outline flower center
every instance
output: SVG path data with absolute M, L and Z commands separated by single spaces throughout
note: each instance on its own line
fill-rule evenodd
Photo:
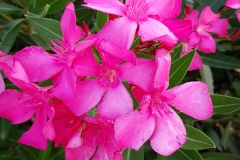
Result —
M 129 0 L 128 4 L 127 2 L 126 5 L 125 12 L 128 17 L 132 19 L 137 21 L 140 20 L 145 19 L 147 16 L 147 12 L 146 14 L 148 7 L 148 5 L 145 0 Z
M 116 85 L 118 82 L 119 77 L 118 75 L 118 71 L 117 73 L 114 69 L 110 69 L 107 67 L 103 67 L 100 71 L 100 77 L 99 81 L 100 85 L 105 86 L 111 85 L 112 86 L 116 86 Z

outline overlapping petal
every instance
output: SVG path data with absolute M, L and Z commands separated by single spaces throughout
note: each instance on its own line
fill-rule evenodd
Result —
M 206 6 L 202 11 L 199 18 L 199 24 L 201 25 L 205 25 L 213 21 L 215 21 L 219 19 L 220 18 L 220 14 L 216 14 L 212 12 L 211 8 L 208 6 Z
M 116 120 L 114 128 L 115 132 L 115 137 L 118 143 L 129 148 L 131 148 L 137 150 L 149 139 L 153 132 L 155 127 L 155 116 L 151 115 L 151 111 L 147 111 L 141 114 L 141 113 L 137 111 L 134 111 L 120 117 Z
M 210 34 L 206 33 L 203 35 L 202 35 L 200 40 L 197 46 L 197 49 L 205 53 L 215 53 L 216 51 L 216 44 L 213 38 Z
M 101 102 L 98 106 L 98 111 L 101 116 L 107 119 L 114 120 L 115 120 L 120 116 L 130 112 L 133 111 L 133 101 L 130 95 L 125 87 L 119 79 L 119 81 L 117 85 L 113 87 L 109 87 L 107 92 L 105 94 Z
M 27 47 L 18 52 L 14 55 L 14 60 L 20 62 L 23 67 L 25 70 L 28 76 L 30 81 L 36 82 L 40 82 L 48 79 L 60 72 L 64 67 L 64 64 L 58 62 L 57 57 L 54 56 L 48 53 L 43 49 L 40 47 L 33 46 L 31 47 Z
M 156 65 L 154 61 L 145 59 L 137 58 L 136 63 L 136 65 L 134 65 L 130 63 L 125 63 L 121 65 L 118 67 L 120 72 L 121 72 L 120 77 L 122 79 L 130 83 L 138 86 L 145 90 L 146 92 L 151 90 L 152 89 L 153 79 L 156 69 Z
M 227 6 L 231 8 L 237 9 L 240 8 L 240 1 L 238 0 L 227 0 L 225 4 Z
M 226 19 L 219 19 L 217 20 L 212 22 L 207 25 L 207 27 L 206 31 L 214 33 L 220 36 L 225 36 L 227 33 L 228 24 L 228 20 Z
M 117 18 L 113 20 L 106 23 L 105 24 L 101 30 L 97 33 L 97 39 L 96 43 L 97 45 L 104 39 L 109 42 L 114 43 L 128 49 L 130 48 L 134 40 L 136 31 L 137 29 L 137 23 L 127 17 L 120 17 L 122 18 Z M 127 23 L 127 28 L 126 26 Z
M 99 83 L 97 79 L 95 80 L 90 80 L 82 81 L 78 81 L 76 85 L 76 95 L 74 99 L 72 100 L 65 100 L 64 102 L 71 110 L 75 115 L 80 116 L 87 112 L 98 104 L 102 98 L 103 95 L 105 91 L 105 87 L 102 87 Z

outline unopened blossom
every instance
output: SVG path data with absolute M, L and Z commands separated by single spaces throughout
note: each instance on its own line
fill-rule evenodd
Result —
M 64 100 L 64 103 L 78 116 L 83 114 L 87 112 L 94 107 L 98 105 L 97 110 L 100 115 L 105 118 L 109 119 L 114 120 L 121 115 L 125 114 L 133 110 L 133 102 L 131 97 L 129 93 L 123 84 L 121 80 L 128 81 L 126 82 L 132 83 L 146 90 L 151 83 L 151 78 L 154 74 L 155 65 L 154 61 L 145 59 L 137 58 L 133 52 L 126 49 L 117 45 L 113 44 L 103 40 L 98 48 L 101 60 L 101 65 L 95 59 L 91 49 L 86 50 L 85 53 L 77 57 L 74 63 L 74 68 L 78 76 L 84 79 L 77 81 L 76 89 L 77 89 L 75 98 L 72 100 Z
M 150 144 L 154 151 L 162 155 L 166 156 L 171 154 L 182 146 L 186 142 L 187 136 L 186 130 L 182 121 L 178 115 L 169 105 L 174 107 L 182 112 L 199 120 L 203 120 L 208 118 L 212 115 L 213 107 L 207 85 L 201 82 L 189 82 L 167 90 L 169 81 L 169 75 L 171 60 L 169 53 L 165 50 L 161 48 L 156 55 L 156 62 L 158 66 L 154 79 L 154 82 L 150 92 L 145 92 L 139 88 L 132 93 L 136 96 L 138 100 L 141 98 L 138 110 L 134 111 L 119 117 L 115 122 L 114 128 L 115 132 L 115 137 L 118 143 L 124 146 L 137 150 L 150 138 Z M 133 93 L 137 90 L 137 94 Z
M 240 7 L 240 1 L 238 0 L 227 0 L 225 4 L 227 6 L 234 9 L 239 9 Z M 238 12 L 240 11 L 236 12 L 237 17 L 239 22 L 240 22 L 240 12 Z
M 96 10 L 98 10 L 110 14 L 121 16 L 121 18 L 117 18 L 113 20 L 106 23 L 102 29 L 98 32 L 97 37 L 97 43 L 100 43 L 103 38 L 108 41 L 129 49 L 130 48 L 135 37 L 136 31 L 143 41 L 154 40 L 159 40 L 160 37 L 167 36 L 169 42 L 176 44 L 177 40 L 176 36 L 161 22 L 168 19 L 175 19 L 179 15 L 181 8 L 181 0 L 167 0 L 169 1 L 161 0 L 127 0 L 124 4 L 118 0 L 83 0 L 87 4 L 82 5 Z M 163 38 L 166 40 L 166 37 Z
M 14 61 L 13 66 L 1 64 L 4 72 L 8 79 L 22 90 L 18 91 L 13 89 L 8 89 L 0 94 L 0 117 L 10 120 L 14 124 L 20 124 L 25 122 L 34 117 L 34 121 L 30 129 L 23 134 L 18 141 L 21 143 L 35 147 L 42 150 L 45 150 L 47 146 L 47 139 L 51 140 L 55 137 L 54 131 L 51 124 L 51 120 L 53 116 L 54 111 L 49 102 L 52 96 L 47 93 L 50 87 L 39 87 L 34 83 L 30 81 L 24 69 L 18 61 Z
M 199 11 L 197 10 L 193 10 L 190 14 L 185 17 L 185 20 L 191 20 L 193 25 L 193 32 L 190 37 L 189 42 L 190 45 L 196 45 L 197 49 L 205 53 L 212 53 L 216 52 L 216 44 L 211 34 L 209 33 L 213 33 L 219 36 L 225 36 L 227 33 L 228 22 L 226 18 L 220 19 L 220 14 L 216 14 L 212 12 L 209 6 L 206 6 L 201 13 L 199 18 L 198 20 Z
M 52 49 L 58 54 L 50 54 L 41 48 L 33 46 L 31 47 L 27 47 L 20 51 L 15 54 L 14 57 L 15 60 L 20 62 L 24 68 L 31 81 L 36 82 L 40 82 L 51 78 L 54 86 L 50 91 L 52 95 L 54 95 L 59 98 L 66 99 L 73 99 L 76 92 L 76 75 L 72 67 L 73 60 L 86 49 L 93 45 L 95 39 L 93 38 L 86 40 L 78 42 L 85 34 L 80 27 L 76 26 L 76 17 L 73 3 L 68 3 L 61 20 L 61 28 L 63 35 L 63 40 L 58 40 L 52 41 L 54 46 Z
M 65 150 L 66 160 L 90 160 L 88 159 L 97 160 L 121 160 L 123 159 L 121 154 L 122 154 L 124 147 L 120 145 L 117 144 L 114 135 L 113 121 L 109 121 L 105 119 L 98 115 L 97 115 L 93 118 L 89 117 L 85 117 L 84 119 L 85 121 L 82 126 L 80 130 L 76 132 L 69 142 Z

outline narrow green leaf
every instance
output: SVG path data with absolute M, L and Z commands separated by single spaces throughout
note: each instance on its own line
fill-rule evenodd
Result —
M 211 70 L 209 66 L 205 65 L 203 65 L 203 69 L 201 71 L 200 69 L 200 74 L 203 82 L 204 82 L 208 85 L 208 89 L 211 95 L 212 93 L 213 95 L 214 91 L 213 78 Z
M 232 154 L 224 153 L 209 152 L 207 153 L 202 153 L 201 156 L 202 156 L 204 160 L 240 160 L 240 156 Z
M 182 45 L 178 47 L 173 50 L 173 52 L 171 52 L 171 54 L 172 62 L 173 62 L 179 58 L 180 58 L 182 51 L 183 46 Z
M 220 54 L 205 54 L 199 53 L 202 59 L 203 63 L 211 67 L 213 67 L 223 69 L 233 69 L 240 68 L 240 60 L 229 56 L 227 56 Z
M 38 158 L 33 151 L 34 150 L 36 150 L 34 148 L 24 145 L 20 145 L 19 149 L 20 147 L 20 149 L 23 153 L 27 159 L 32 160 L 38 160 Z
M 201 9 L 202 11 L 204 7 L 209 6 L 210 6 L 213 12 L 216 12 L 220 10 L 218 9 L 222 9 L 220 8 L 224 5 L 225 1 L 226 0 L 205 0 L 197 9 L 201 11 Z
M 40 151 L 39 156 L 39 160 L 48 160 L 49 159 L 52 148 L 52 143 L 50 142 L 48 142 L 48 146 L 46 150 Z
M 47 5 L 47 4 L 51 6 L 50 7 L 47 13 L 47 15 L 53 14 L 58 12 L 64 9 L 65 8 L 67 3 L 69 2 L 73 2 L 75 0 L 40 0 L 42 1 L 38 1 L 35 8 L 41 8 Z
M 230 129 L 232 126 L 232 121 L 229 121 L 227 127 L 225 129 L 221 139 L 221 143 L 225 150 L 227 148 L 229 141 L 228 142 L 229 139 Z
M 10 131 L 11 127 L 11 122 L 2 118 L 0 118 L 0 139 L 2 140 L 6 139 Z
M 89 25 L 93 19 L 94 15 L 95 15 L 96 11 L 94 11 L 94 10 L 82 7 L 78 8 L 77 8 L 75 12 L 76 12 L 77 20 L 77 25 L 82 26 L 82 22 L 84 21 L 85 22 Z
M 37 33 L 33 33 L 31 36 L 31 37 L 36 44 L 41 47 L 45 49 L 43 50 L 50 50 L 50 48 L 46 41 Z
M 212 95 L 211 96 L 212 101 L 214 108 L 214 114 L 230 114 L 236 111 L 240 110 L 240 99 L 238 98 L 222 95 L 219 95 L 216 94 Z
M 209 127 L 206 131 L 206 133 L 213 141 L 216 146 L 217 149 L 221 151 L 223 151 L 223 148 L 222 148 L 220 139 L 218 135 L 215 130 L 211 127 Z
M 108 20 L 108 14 L 102 13 L 104 12 L 97 11 L 96 22 L 97 26 L 101 29 L 103 26 Z
M 21 19 L 17 19 L 19 20 L 15 20 L 7 24 L 4 29 L 5 33 L 3 37 L 1 42 L 0 43 L 0 50 L 4 51 L 4 52 L 8 53 L 12 47 L 19 32 L 20 27 L 23 20 Z
M 180 58 L 179 58 L 172 63 L 170 71 L 169 88 L 171 88 L 179 84 L 184 77 L 191 63 L 195 53 L 195 50 L 193 50 L 193 51 Z
M 49 45 L 50 41 L 49 39 L 62 39 L 62 36 L 60 26 L 60 22 L 52 19 L 44 18 L 40 18 L 27 16 L 27 19 L 30 21 L 34 28 L 34 32 L 35 31 L 44 39 L 42 40 L 46 41 Z
M 181 147 L 184 149 L 188 149 L 192 150 L 193 149 L 197 150 L 202 149 L 215 148 L 215 145 L 211 139 L 205 134 L 201 131 L 191 126 L 187 125 L 185 125 L 187 132 L 187 142 Z
M 158 160 L 203 160 L 203 159 L 199 153 L 197 151 L 193 150 L 188 150 L 180 149 L 178 150 L 171 155 L 166 157 L 164 157 L 164 156 L 157 159 Z
M 124 153 L 123 151 L 123 156 L 124 160 L 135 160 L 133 159 L 140 160 L 144 160 L 144 150 L 142 146 L 138 151 L 136 151 L 129 149 L 125 149 Z
M 240 82 L 233 82 L 232 85 L 236 91 L 238 95 L 239 98 L 240 96 Z
M 22 10 L 22 9 L 19 8 L 15 6 L 0 2 L 0 13 L 7 14 L 18 14 L 23 11 Z

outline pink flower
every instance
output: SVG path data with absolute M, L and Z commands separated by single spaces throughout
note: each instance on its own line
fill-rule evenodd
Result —
M 25 69 L 28 76 L 31 81 L 36 82 L 40 82 L 51 78 L 51 79 L 55 87 L 50 90 L 51 94 L 59 98 L 68 100 L 74 98 L 76 91 L 76 75 L 72 67 L 72 64 L 75 58 L 83 52 L 87 48 L 91 47 L 96 40 L 93 38 L 78 42 L 85 34 L 80 27 L 76 26 L 76 17 L 73 3 L 68 3 L 61 20 L 61 28 L 63 35 L 63 40 L 52 41 L 54 45 L 53 50 L 58 54 L 50 54 L 45 51 L 39 47 L 27 47 L 20 51 L 14 55 L 14 60 L 19 61 Z
M 192 45 L 196 45 L 199 50 L 205 53 L 212 53 L 216 52 L 216 44 L 213 38 L 209 33 L 210 32 L 216 34 L 220 36 L 225 36 L 227 33 L 228 22 L 227 19 L 220 19 L 220 14 L 214 14 L 211 10 L 209 6 L 206 6 L 203 10 L 198 21 L 198 17 L 199 11 L 195 10 L 193 10 L 191 14 L 188 15 L 184 18 L 187 20 L 192 20 L 193 25 L 193 29 L 194 31 L 190 37 L 189 44 Z
M 227 6 L 234 9 L 239 9 L 240 7 L 240 1 L 238 0 L 227 0 L 225 4 Z M 237 17 L 239 22 L 240 22 L 240 12 L 236 12 Z
M 147 90 L 148 86 L 152 84 L 152 79 L 151 78 L 154 74 L 155 65 L 154 61 L 145 59 L 136 58 L 133 52 L 114 44 L 107 42 L 103 40 L 99 46 L 98 49 L 101 59 L 101 65 L 97 63 L 94 57 L 91 49 L 86 50 L 86 52 L 80 56 L 77 57 L 74 63 L 74 67 L 77 75 L 81 77 L 86 80 L 81 80 L 77 82 L 77 92 L 74 100 L 64 100 L 64 103 L 78 116 L 83 114 L 87 112 L 94 107 L 98 105 L 97 109 L 99 114 L 103 117 L 107 119 L 114 120 L 121 115 L 125 114 L 133 110 L 133 102 L 131 97 L 121 80 L 123 80 L 141 87 Z M 128 62 L 124 63 L 124 60 Z
M 23 123 L 35 116 L 33 124 L 29 130 L 23 134 L 19 140 L 20 143 L 26 144 L 37 148 L 42 150 L 46 149 L 47 145 L 47 139 L 51 140 L 55 137 L 54 131 L 51 124 L 51 120 L 53 116 L 54 111 L 48 101 L 53 97 L 47 93 L 47 92 L 50 87 L 46 87 L 42 88 L 31 82 L 29 80 L 23 68 L 19 62 L 15 61 L 12 69 L 10 66 L 4 66 L 3 70 L 5 74 L 8 78 L 10 80 L 22 90 L 21 92 L 17 91 L 18 90 L 9 89 L 5 91 L 0 94 L 0 116 L 9 120 L 14 124 L 18 124 Z M 46 119 L 49 118 L 49 120 Z
M 181 0 L 171 0 L 167 1 L 161 0 L 127 0 L 124 4 L 117 0 L 83 0 L 88 4 L 82 5 L 84 6 L 101 11 L 106 13 L 111 14 L 122 16 L 121 18 L 117 18 L 105 24 L 103 28 L 98 32 L 97 36 L 98 38 L 97 43 L 100 43 L 103 38 L 108 41 L 129 49 L 130 48 L 135 37 L 135 34 L 137 30 L 143 41 L 155 40 L 163 36 L 167 36 L 175 45 L 177 38 L 173 34 L 161 21 L 172 20 L 176 18 L 179 14 L 181 9 Z M 157 16 L 160 21 L 155 20 Z
M 138 111 L 134 111 L 119 117 L 115 122 L 114 131 L 115 129 L 115 137 L 118 143 L 121 145 L 137 150 L 150 138 L 150 143 L 153 150 L 162 155 L 166 156 L 171 154 L 182 146 L 186 140 L 186 131 L 182 121 L 172 108 L 167 105 L 173 106 L 180 111 L 197 119 L 201 120 L 209 118 L 212 114 L 213 110 L 213 106 L 211 100 L 207 87 L 207 85 L 201 82 L 189 82 L 171 89 L 167 90 L 169 81 L 169 75 L 171 60 L 170 54 L 166 50 L 162 49 L 158 51 L 156 58 L 156 62 L 158 66 L 154 80 L 152 90 L 148 92 L 141 91 L 140 93 L 144 93 L 139 104 Z M 139 94 L 136 98 L 139 99 Z M 137 95 L 134 92 L 133 95 Z
M 123 146 L 117 144 L 114 135 L 113 123 L 112 121 L 108 121 L 104 119 L 98 115 L 97 115 L 93 118 L 89 117 L 85 117 L 84 119 L 85 121 L 80 131 L 76 132 L 75 134 L 69 142 L 67 147 L 65 150 L 66 156 L 66 160 L 83 160 L 87 159 L 98 160 L 122 160 L 122 158 L 121 154 L 123 150 Z

